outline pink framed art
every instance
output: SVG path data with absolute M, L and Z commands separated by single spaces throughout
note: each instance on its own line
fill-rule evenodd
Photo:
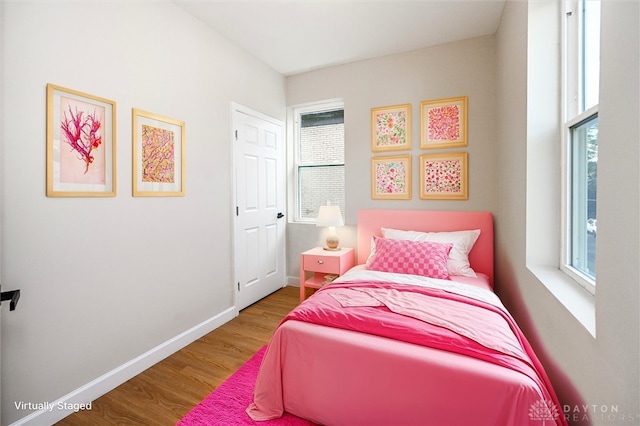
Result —
M 184 196 L 185 186 L 185 122 L 154 114 L 136 109 L 132 109 L 133 151 L 133 196 Z
M 411 147 L 411 104 L 398 105 L 385 107 L 372 108 L 371 113 L 371 137 L 372 151 L 377 152 L 401 150 L 409 150 Z
M 115 102 L 110 100 L 47 83 L 47 165 L 46 196 L 51 197 L 100 197 L 116 195 Z
M 467 146 L 467 97 L 441 99 L 421 102 L 421 149 L 448 148 Z
M 453 153 L 431 154 L 420 155 L 420 199 L 433 199 L 468 200 L 468 165 L 466 152 L 455 152 Z
M 404 155 L 402 156 L 380 157 L 373 157 L 371 165 L 372 180 L 371 187 L 373 199 L 406 200 L 411 199 L 411 155 Z

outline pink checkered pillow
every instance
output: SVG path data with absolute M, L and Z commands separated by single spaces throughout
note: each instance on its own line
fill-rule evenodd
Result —
M 372 256 L 368 261 L 366 267 L 370 270 L 427 276 L 432 278 L 449 279 L 447 268 L 447 258 L 454 244 L 448 243 L 422 242 L 374 237 L 375 250 Z

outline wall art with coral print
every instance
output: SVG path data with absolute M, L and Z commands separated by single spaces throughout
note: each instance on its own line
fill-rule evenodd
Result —
M 47 84 L 47 172 L 46 195 L 50 197 L 75 197 L 116 196 L 115 127 L 115 102 L 88 94 L 54 85 Z
M 442 148 L 450 148 L 467 146 L 467 97 L 459 97 L 421 102 L 421 148 L 425 149 Z
M 467 152 L 456 152 L 454 153 L 448 153 L 425 155 L 420 155 L 420 199 L 441 199 L 464 200 L 468 199 L 467 170 Z
M 407 150 L 411 148 L 411 104 L 405 104 L 392 106 L 373 108 L 371 111 L 371 119 L 372 151 L 377 152 L 400 150 Z
M 373 157 L 371 166 L 372 170 L 372 199 L 411 199 L 411 155 L 403 155 L 405 156 L 381 157 Z
M 185 151 L 185 127 L 184 122 L 139 110 L 133 108 L 133 196 L 184 196 Z

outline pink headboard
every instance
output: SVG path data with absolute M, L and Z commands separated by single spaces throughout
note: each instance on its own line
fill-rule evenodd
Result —
M 363 209 L 358 212 L 357 226 L 358 234 L 357 260 L 359 265 L 365 263 L 370 251 L 371 239 L 373 235 L 381 236 L 381 227 L 424 232 L 436 232 L 480 229 L 481 233 L 469 255 L 470 266 L 476 271 L 486 274 L 492 284 L 494 277 L 494 248 L 493 219 L 491 212 L 444 211 L 422 210 L 389 210 Z

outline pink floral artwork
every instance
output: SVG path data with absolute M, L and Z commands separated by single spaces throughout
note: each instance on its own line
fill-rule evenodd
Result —
M 406 145 L 406 111 L 398 111 L 396 112 L 389 112 L 376 114 L 376 144 L 379 146 L 391 146 Z
M 169 130 L 146 125 L 142 125 L 142 182 L 149 182 L 173 183 L 175 179 L 175 158 L 174 153 L 175 149 L 174 136 L 174 132 Z
M 402 157 L 373 158 L 373 194 L 374 198 L 410 198 L 410 177 L 411 173 L 410 156 L 400 156 Z
M 66 97 L 60 96 L 60 182 L 76 184 L 105 184 L 106 178 L 105 150 L 102 146 L 104 135 L 104 126 L 105 108 L 101 106 Z
M 464 152 L 456 153 L 425 155 L 420 156 L 420 164 L 421 198 L 426 199 L 467 199 L 467 154 Z
M 428 139 L 431 141 L 454 141 L 460 139 L 460 109 L 458 105 L 446 105 L 439 107 L 435 107 L 428 110 Z
M 388 107 L 373 108 L 371 118 L 372 122 L 372 151 L 378 151 L 404 150 L 411 148 L 410 134 L 411 118 L 411 104 Z
M 462 185 L 461 176 L 462 169 L 460 160 L 444 160 L 440 161 L 424 161 L 424 189 L 426 193 L 460 193 Z
M 467 97 L 461 97 L 421 102 L 421 146 L 423 149 L 444 148 L 448 148 L 462 146 L 467 146 Z

